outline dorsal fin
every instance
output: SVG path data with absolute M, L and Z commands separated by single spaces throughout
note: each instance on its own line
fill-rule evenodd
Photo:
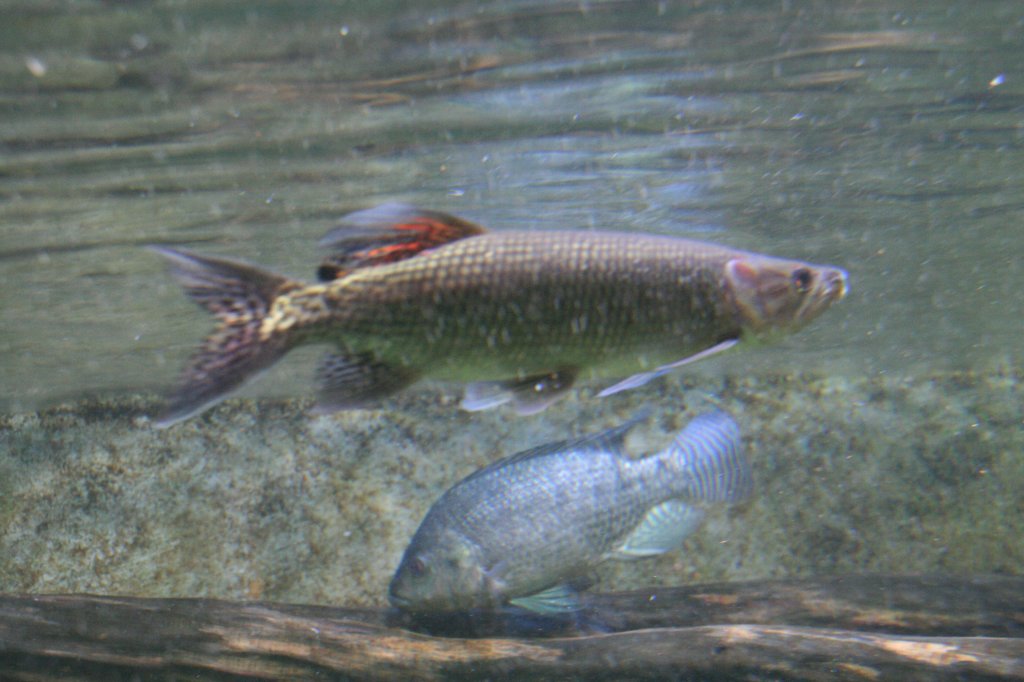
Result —
M 521 462 L 530 459 L 575 450 L 587 450 L 619 453 L 622 449 L 626 435 L 638 424 L 648 418 L 650 410 L 645 409 L 624 423 L 597 433 L 574 439 L 546 443 L 509 456 L 494 462 L 465 478 L 462 483 L 482 476 L 513 463 Z
M 329 281 L 340 278 L 355 269 L 392 263 L 412 257 L 428 249 L 485 232 L 483 227 L 448 214 L 399 203 L 390 203 L 348 214 L 341 219 L 339 226 L 323 237 L 318 244 L 333 251 L 317 270 L 319 281 Z

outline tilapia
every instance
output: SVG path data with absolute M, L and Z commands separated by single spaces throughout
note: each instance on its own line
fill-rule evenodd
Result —
M 171 271 L 189 296 L 220 320 L 188 364 L 158 423 L 165 426 L 206 409 L 299 345 L 321 343 L 334 346 L 318 369 L 320 408 L 326 410 L 368 406 L 424 378 L 470 382 L 462 406 L 475 411 L 511 402 L 520 414 L 538 412 L 566 393 L 580 377 L 630 377 L 602 392 L 602 396 L 640 385 L 676 366 L 725 350 L 744 337 L 765 337 L 796 331 L 846 294 L 848 277 L 842 269 L 777 258 L 709 243 L 656 235 L 599 231 L 492 231 L 443 213 L 390 204 L 348 215 L 321 243 L 329 251 L 316 283 L 305 284 L 241 262 L 162 247 L 152 247 L 170 261 Z
M 658 555 L 676 548 L 700 523 L 706 503 L 740 501 L 751 493 L 752 479 L 735 420 L 720 410 L 693 419 L 664 451 L 638 460 L 621 455 L 622 440 L 636 420 L 601 434 L 575 441 L 549 444 L 511 456 L 474 473 L 447 491 L 430 509 L 407 548 L 388 590 L 392 604 L 410 611 L 445 611 L 500 607 L 508 603 L 542 613 L 573 610 L 577 603 L 572 585 L 606 559 L 628 560 Z

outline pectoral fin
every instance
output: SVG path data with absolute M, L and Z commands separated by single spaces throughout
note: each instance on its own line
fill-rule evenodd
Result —
M 709 348 L 675 362 L 661 366 L 652 371 L 635 374 L 600 392 L 598 397 L 605 397 L 623 391 L 639 387 L 654 379 L 670 372 L 677 368 L 708 357 L 732 348 L 739 340 L 732 337 Z
M 677 500 L 671 500 L 652 508 L 641 522 L 618 548 L 611 553 L 610 558 L 621 560 L 632 560 L 661 554 L 678 548 L 686 537 L 698 527 L 704 515 L 702 510 Z
M 375 402 L 404 388 L 419 379 L 417 373 L 406 367 L 396 367 L 380 362 L 370 354 L 328 354 L 322 360 L 317 371 L 317 381 L 319 386 L 318 401 L 315 411 L 321 413 L 369 406 Z
M 521 380 L 479 382 L 468 384 L 461 406 L 468 411 L 480 411 L 490 409 L 511 402 L 519 415 L 529 415 L 539 413 L 564 396 L 573 386 L 576 376 L 576 369 L 562 369 L 557 371 L 528 377 Z
M 581 608 L 578 597 L 578 593 L 568 585 L 561 584 L 532 595 L 511 599 L 509 603 L 536 613 L 547 615 L 562 613 L 569 613 L 577 611 Z

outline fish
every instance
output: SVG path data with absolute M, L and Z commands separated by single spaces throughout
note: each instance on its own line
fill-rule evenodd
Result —
M 412 612 L 489 610 L 512 606 L 543 614 L 571 612 L 579 608 L 578 587 L 596 567 L 606 560 L 632 560 L 659 555 L 679 547 L 684 539 L 698 528 L 709 502 L 738 502 L 750 496 L 754 484 L 735 420 L 724 411 L 718 410 L 694 418 L 663 451 L 635 460 L 622 455 L 622 441 L 639 418 L 594 436 L 543 445 L 500 460 L 468 476 L 443 494 L 430 509 L 404 552 L 387 592 L 393 606 Z
M 596 230 L 489 230 L 455 216 L 402 204 L 387 204 L 349 214 L 320 243 L 326 254 L 313 284 L 285 277 L 237 260 L 207 256 L 168 246 L 150 246 L 168 261 L 170 272 L 190 298 L 217 318 L 218 324 L 189 360 L 156 423 L 166 427 L 209 408 L 299 346 L 314 343 L 334 346 L 317 367 L 318 412 L 369 407 L 425 378 L 467 383 L 462 408 L 473 411 L 511 404 L 519 414 L 537 414 L 568 393 L 580 378 L 628 378 L 602 391 L 603 396 L 634 388 L 687 363 L 726 351 L 742 339 L 771 339 L 798 330 L 846 295 L 848 276 L 841 268 L 783 259 L 704 242 L 668 236 Z

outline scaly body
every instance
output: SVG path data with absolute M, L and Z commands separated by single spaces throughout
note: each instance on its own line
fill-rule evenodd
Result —
M 489 232 L 447 215 L 389 205 L 348 217 L 356 236 L 339 231 L 330 243 L 342 251 L 325 282 L 306 285 L 235 262 L 161 248 L 188 293 L 223 321 L 187 369 L 162 423 L 172 423 L 215 401 L 299 344 L 328 342 L 336 348 L 320 368 L 321 404 L 335 408 L 365 405 L 425 377 L 473 382 L 463 406 L 481 410 L 511 400 L 523 414 L 541 410 L 570 387 L 578 376 L 617 376 L 650 372 L 669 363 L 729 347 L 743 336 L 796 330 L 845 294 L 847 276 L 839 269 L 761 255 L 697 241 L 642 234 L 589 231 L 535 232 Z M 646 373 L 629 385 L 647 381 Z
M 618 445 L 631 424 L 575 443 L 555 443 L 498 462 L 458 483 L 434 504 L 410 543 L 389 589 L 392 602 L 410 610 L 449 610 L 499 606 L 510 602 L 540 611 L 552 610 L 572 603 L 564 587 L 608 558 L 633 559 L 659 554 L 677 547 L 685 536 L 697 527 L 703 503 L 740 500 L 750 492 L 751 480 L 735 423 L 722 412 L 697 418 L 662 452 L 637 461 L 621 455 Z
M 305 335 L 303 341 L 327 341 L 357 352 L 370 352 L 388 364 L 420 368 L 423 377 L 468 381 L 526 376 L 576 366 L 596 376 L 616 376 L 650 368 L 693 353 L 741 333 L 743 321 L 729 304 L 724 265 L 738 252 L 686 240 L 608 232 L 500 232 L 460 240 L 397 263 L 357 270 L 336 281 L 297 290 L 282 298 L 263 326 L 272 334 L 282 328 Z

